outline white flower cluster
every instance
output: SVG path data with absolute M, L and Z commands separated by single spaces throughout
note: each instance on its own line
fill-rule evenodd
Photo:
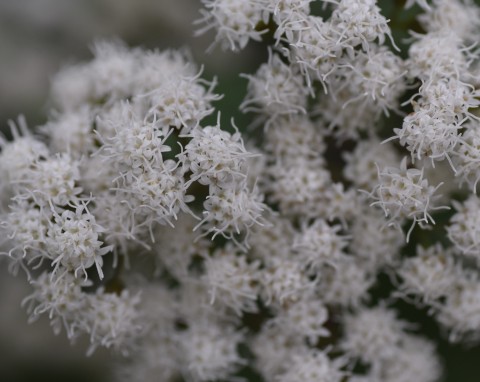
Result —
M 257 358 L 256 366 L 267 380 L 291 380 L 294 370 L 298 379 L 342 380 L 345 371 L 351 380 L 374 381 L 434 381 L 440 377 L 441 367 L 431 343 L 404 332 L 412 327 L 395 319 L 395 312 L 383 305 L 374 307 L 369 292 L 379 272 L 386 272 L 395 279 L 397 290 L 392 296 L 430 307 L 430 312 L 456 339 L 475 334 L 476 314 L 466 306 L 468 301 L 477 307 L 474 295 L 478 275 L 458 254 L 479 258 L 476 234 L 477 198 L 471 195 L 466 205 L 453 201 L 456 211 L 447 230 L 452 246 L 446 250 L 437 244 L 425 249 L 419 246 L 415 256 L 404 258 L 399 248 L 417 234 L 416 227 L 429 228 L 452 202 L 438 190 L 452 191 L 450 179 L 454 177 L 474 190 L 480 176 L 478 164 L 478 119 L 474 109 L 479 106 L 475 66 L 480 58 L 471 44 L 479 31 L 479 10 L 471 1 L 417 1 L 424 12 L 417 19 L 425 34 L 414 33 L 406 60 L 397 56 L 388 23 L 374 0 L 322 1 L 326 17 L 311 13 L 311 1 L 223 0 L 205 0 L 204 27 L 199 33 L 213 29 L 222 48 L 237 51 L 244 49 L 249 40 L 263 41 L 265 35 L 274 35 L 274 44 L 269 49 L 269 61 L 260 66 L 256 73 L 243 75 L 248 81 L 248 92 L 240 109 L 256 114 L 255 125 L 265 125 L 262 144 L 266 157 L 258 183 L 275 211 L 271 227 L 257 227 L 251 232 L 251 261 L 259 261 L 268 272 L 263 278 L 269 287 L 259 295 L 274 313 L 252 341 L 252 349 Z M 297 315 L 297 332 L 290 328 L 288 318 L 291 311 L 304 312 L 302 305 L 308 300 L 318 323 L 324 313 L 314 312 L 311 295 L 320 300 L 329 313 L 344 314 L 342 338 L 326 341 L 346 358 L 331 357 L 326 347 L 322 353 L 332 362 L 328 366 L 318 359 L 314 367 L 309 360 L 320 357 L 311 347 L 304 356 L 305 347 L 298 339 L 298 327 L 305 327 L 308 318 Z M 390 128 L 390 143 L 380 142 L 385 133 L 376 129 L 383 115 L 388 117 L 392 112 L 404 116 L 403 126 Z M 348 366 L 358 361 L 369 366 L 367 375 L 355 375 Z M 320 334 L 305 329 L 304 333 L 310 346 L 317 342 Z M 417 90 L 407 103 L 400 105 L 399 98 L 409 89 Z M 286 361 L 292 354 L 300 360 L 302 369 Z M 345 162 L 342 172 L 337 162 L 340 155 Z M 442 161 L 448 162 L 451 173 L 446 173 Z M 411 160 L 401 153 L 403 145 Z M 395 50 L 386 48 L 390 40 Z
M 428 33 L 422 35 L 414 34 L 415 42 L 410 46 L 407 64 L 409 77 L 420 80 L 422 84 L 418 92 L 412 99 L 413 111 L 404 120 L 402 128 L 394 129 L 395 137 L 411 152 L 412 160 L 428 158 L 432 161 L 448 160 L 457 176 L 475 190 L 479 175 L 476 168 L 476 141 L 478 118 L 471 111 L 480 105 L 478 98 L 479 93 L 473 84 L 475 80 L 475 74 L 471 72 L 470 66 L 477 58 L 471 46 L 472 37 L 477 33 L 480 26 L 479 20 L 480 12 L 477 6 L 468 1 L 435 0 L 425 13 L 419 16 L 419 21 Z
M 142 290 L 134 291 L 120 279 L 123 269 L 128 269 L 130 259 L 142 252 L 154 260 L 159 274 L 168 271 L 179 280 L 189 275 L 189 266 L 194 256 L 207 257 L 210 244 L 202 236 L 221 234 L 244 248 L 251 226 L 266 223 L 261 213 L 267 209 L 258 190 L 249 186 L 247 161 L 254 155 L 246 151 L 239 133 L 221 130 L 219 120 L 215 126 L 202 126 L 202 120 L 215 111 L 211 102 L 221 98 L 213 92 L 214 84 L 201 79 L 186 52 L 151 52 L 129 48 L 118 42 L 98 42 L 94 48 L 94 59 L 90 62 L 65 69 L 53 79 L 52 96 L 54 107 L 50 120 L 35 133 L 29 132 L 22 117 L 17 126 L 11 122 L 13 141 L 2 140 L 0 157 L 2 182 L 2 210 L 3 250 L 9 257 L 12 271 L 25 270 L 35 290 L 25 301 L 33 321 L 46 311 L 56 332 L 64 327 L 70 340 L 74 340 L 82 333 L 88 334 L 91 342 L 90 353 L 98 346 L 115 348 L 125 354 L 135 347 L 145 333 L 144 313 L 140 309 Z M 202 371 L 205 365 L 199 365 L 198 374 L 209 378 L 228 368 L 219 360 L 219 370 Z M 230 277 L 220 265 L 212 278 Z M 189 194 L 193 190 L 204 195 L 196 199 L 200 204 L 190 208 L 195 198 Z M 206 333 L 215 339 L 214 328 L 206 326 Z M 239 268 L 251 266 L 240 261 Z
M 480 246 L 479 231 L 480 201 L 474 193 L 480 174 L 480 125 L 474 109 L 479 106 L 478 53 L 471 44 L 480 30 L 480 11 L 469 0 L 416 1 L 424 12 L 417 18 L 425 33 L 415 33 L 405 59 L 398 56 L 388 22 L 375 0 L 323 0 L 324 17 L 312 12 L 311 0 L 204 0 L 199 32 L 216 31 L 215 45 L 238 52 L 252 40 L 262 43 L 269 34 L 268 60 L 255 73 L 242 75 L 249 83 L 240 111 L 254 113 L 252 128 L 262 127 L 246 147 L 238 128 L 205 121 L 214 118 L 215 83 L 204 80 L 186 52 L 133 50 L 116 41 L 95 44 L 93 61 L 64 69 L 53 79 L 51 119 L 31 134 L 22 118 L 11 126 L 14 141 L 0 140 L 2 246 L 14 272 L 25 269 L 35 290 L 24 302 L 32 320 L 47 312 L 56 333 L 63 328 L 72 341 L 85 332 L 90 338 L 90 352 L 101 346 L 113 348 L 129 356 L 115 366 L 117 381 L 177 380 L 196 381 L 237 380 L 246 370 L 260 373 L 266 381 L 437 382 L 443 368 L 433 343 L 421 337 L 416 326 L 404 321 L 390 303 L 398 299 L 426 308 L 453 340 L 480 340 Z M 435 220 L 443 222 L 450 219 L 440 245 Z M 401 129 L 390 124 L 392 113 L 404 118 Z M 436 243 L 428 247 L 420 245 L 402 248 L 407 241 Z M 388 298 L 379 298 L 374 290 L 390 289 Z M 399 100 L 410 89 L 413 96 L 403 105 Z M 461 201 L 450 200 L 451 189 Z M 440 196 L 443 183 L 448 192 Z

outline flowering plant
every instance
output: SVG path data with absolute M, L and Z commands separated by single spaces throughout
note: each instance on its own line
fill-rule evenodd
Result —
M 480 175 L 479 158 L 479 54 L 472 43 L 480 28 L 480 10 L 469 0 L 408 1 L 406 5 L 420 8 L 421 32 L 412 32 L 408 51 L 401 57 L 387 20 L 374 0 L 205 0 L 197 32 L 215 31 L 214 48 L 240 52 L 252 41 L 270 41 L 267 60 L 253 73 L 243 75 L 249 86 L 240 110 L 255 115 L 250 134 L 233 123 L 225 126 L 216 107 L 216 78 L 207 81 L 186 50 L 151 51 L 129 47 L 118 41 L 97 41 L 91 61 L 64 68 L 51 82 L 52 110 L 48 122 L 30 132 L 23 117 L 10 124 L 13 140 L 0 140 L 2 248 L 12 273 L 27 276 L 34 290 L 23 302 L 32 321 L 47 312 L 55 334 L 63 331 L 72 342 L 84 334 L 90 339 L 89 355 L 102 346 L 126 356 L 114 367 L 117 381 L 174 380 L 179 377 L 189 381 L 238 380 L 247 369 L 268 381 L 434 382 L 442 377 L 442 363 L 436 353 L 435 344 L 420 335 L 413 324 L 399 317 L 393 305 L 400 299 L 427 309 L 452 342 L 480 340 L 479 201 L 476 192 Z M 383 275 L 388 275 L 392 293 L 384 299 L 375 295 Z M 442 241 L 432 234 L 426 246 L 417 239 L 433 227 L 444 230 Z M 396 114 L 402 123 L 382 130 L 382 120 Z M 447 224 L 434 225 L 447 209 L 451 217 Z M 204 122 L 217 116 L 217 123 Z

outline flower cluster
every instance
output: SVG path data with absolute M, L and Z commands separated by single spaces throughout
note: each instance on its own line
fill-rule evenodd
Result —
M 24 269 L 34 288 L 34 293 L 24 300 L 33 321 L 46 311 L 56 332 L 64 328 L 72 341 L 85 332 L 90 338 L 89 353 L 99 346 L 111 347 L 125 354 L 135 348 L 146 333 L 145 310 L 140 309 L 142 288 L 133 289 L 127 281 L 120 281 L 122 269 L 129 269 L 130 259 L 145 256 L 154 259 L 158 274 L 169 272 L 180 280 L 189 275 L 189 267 L 195 255 L 205 260 L 210 244 L 201 237 L 221 235 L 231 239 L 241 248 L 248 246 L 247 237 L 252 226 L 267 223 L 261 212 L 267 209 L 258 190 L 249 186 L 247 161 L 254 155 L 246 150 L 239 133 L 221 130 L 219 120 L 215 126 L 203 126 L 202 119 L 216 111 L 211 103 L 221 97 L 213 92 L 215 83 L 201 79 L 187 52 L 152 52 L 129 48 L 118 42 L 98 42 L 94 48 L 94 59 L 90 62 L 64 69 L 52 81 L 52 100 L 55 108 L 49 121 L 32 133 L 27 128 L 22 116 L 17 126 L 11 122 L 13 141 L 1 140 L 2 209 L 3 251 L 9 256 L 12 272 Z M 219 370 L 202 371 L 205 365 L 199 365 L 198 373 L 209 377 L 227 368 L 219 359 Z M 178 240 L 172 244 L 169 231 L 177 225 Z M 216 337 L 215 328 L 206 326 L 207 339 Z M 203 195 L 194 200 L 193 191 Z M 221 266 L 214 274 L 221 278 Z M 169 242 L 172 250 L 164 253 Z
M 217 34 L 213 45 L 239 53 L 252 39 L 265 47 L 267 59 L 254 73 L 242 73 L 248 88 L 239 110 L 253 114 L 253 139 L 243 142 L 244 129 L 215 120 L 216 80 L 204 80 L 187 52 L 131 49 L 119 42 L 96 42 L 91 62 L 65 68 L 52 80 L 52 117 L 31 133 L 22 117 L 11 125 L 13 140 L 0 139 L 2 249 L 9 258 L 12 272 L 25 271 L 35 291 L 23 301 L 32 321 L 47 312 L 55 333 L 63 329 L 72 341 L 84 333 L 90 338 L 90 353 L 100 346 L 114 349 L 128 356 L 114 366 L 117 381 L 176 380 L 196 381 L 237 380 L 241 369 L 253 369 L 268 381 L 435 382 L 442 376 L 442 365 L 433 342 L 422 337 L 417 327 L 404 320 L 391 303 L 399 299 L 426 309 L 451 340 L 480 340 L 480 247 L 479 230 L 480 202 L 475 193 L 480 176 L 480 125 L 474 109 L 479 106 L 478 53 L 471 44 L 480 30 L 480 10 L 469 0 L 408 1 L 406 7 L 416 2 L 424 12 L 416 18 L 424 33 L 412 33 L 411 43 L 403 59 L 397 52 L 389 24 L 375 0 L 323 0 L 322 16 L 313 9 L 313 0 L 202 0 L 199 34 L 212 30 Z M 390 294 L 379 298 L 378 289 Z

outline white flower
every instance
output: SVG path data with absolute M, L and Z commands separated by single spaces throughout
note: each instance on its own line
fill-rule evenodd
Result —
M 199 74 L 193 77 L 175 77 L 167 79 L 156 89 L 148 94 L 148 100 L 150 108 L 147 115 L 151 119 L 161 127 L 174 127 L 179 130 L 183 134 L 189 134 L 191 130 L 196 128 L 203 119 L 214 111 L 211 102 L 218 100 L 223 97 L 213 93 L 213 89 L 217 83 L 214 81 L 210 83 L 198 79 Z
M 456 120 L 460 125 L 467 117 L 470 119 L 476 119 L 472 111 L 480 105 L 478 98 L 479 92 L 474 86 L 463 82 L 454 77 L 448 77 L 446 78 L 435 78 L 427 80 L 423 83 L 419 90 L 419 94 L 421 98 L 417 100 L 419 106 L 423 109 L 429 110 L 433 114 L 437 114 L 441 115 L 447 120 Z M 416 106 L 413 100 L 414 107 Z
M 272 303 L 276 306 L 290 303 L 299 300 L 304 293 L 311 292 L 314 286 L 314 282 L 309 279 L 303 265 L 298 261 L 287 259 L 273 258 L 268 266 L 263 273 L 261 279 L 263 287 L 263 295 L 267 305 Z
M 342 381 L 346 373 L 340 370 L 342 364 L 341 360 L 331 360 L 326 353 L 318 350 L 310 350 L 298 354 L 294 354 L 287 372 L 279 376 L 278 381 L 281 382 L 294 382 L 298 381 L 311 382 L 338 382 Z
M 368 290 L 373 285 L 375 280 L 369 263 L 358 259 L 352 256 L 344 256 L 336 260 L 333 266 L 324 267 L 320 270 L 319 281 L 319 295 L 325 304 L 336 306 L 355 307 L 365 300 L 369 298 Z
M 196 320 L 182 336 L 180 345 L 183 353 L 184 369 L 184 373 L 190 381 L 203 381 L 225 379 L 238 368 L 242 361 L 236 350 L 238 343 L 243 339 L 243 334 L 234 330 L 231 326 L 222 325 L 204 320 Z
M 175 50 L 171 50 L 157 51 L 158 50 L 142 52 L 137 59 L 138 61 L 138 69 L 134 74 L 134 81 L 131 82 L 134 89 L 134 94 L 141 96 L 147 94 L 160 88 L 173 79 L 188 78 L 194 78 L 198 72 L 198 68 L 193 62 L 190 52 L 186 49 Z
M 452 255 L 450 251 L 444 249 L 438 244 L 427 248 L 417 247 L 416 256 L 405 259 L 402 265 L 397 271 L 403 281 L 399 288 L 403 293 L 417 295 L 425 302 L 430 302 L 448 294 L 452 288 L 458 275 Z
M 119 295 L 111 293 L 106 293 L 103 288 L 99 288 L 95 294 L 90 294 L 86 295 L 86 307 L 81 315 L 87 328 L 87 331 L 90 336 L 90 345 L 87 354 L 92 354 L 98 346 L 115 349 L 125 355 L 127 355 L 133 346 L 141 331 L 138 321 L 139 315 L 138 306 L 140 302 L 140 295 L 130 295 L 129 290 L 123 290 Z
M 261 371 L 265 379 L 272 381 L 281 374 L 288 371 L 291 365 L 291 360 L 292 354 L 297 354 L 305 350 L 304 338 L 296 334 L 286 331 L 280 326 L 267 322 L 261 329 L 259 333 L 251 338 L 250 345 L 255 357 L 255 365 L 257 369 Z
M 142 342 L 140 349 L 136 350 L 132 360 L 120 359 L 113 367 L 114 380 L 118 382 L 139 382 L 153 380 L 169 381 L 179 377 L 180 373 L 180 362 L 181 356 L 178 342 L 173 338 L 166 336 L 164 338 L 148 337 L 146 341 Z
M 177 318 L 187 325 L 191 322 L 196 322 L 207 319 L 212 322 L 222 321 L 225 317 L 225 311 L 215 310 L 211 309 L 210 298 L 209 298 L 207 286 L 202 282 L 198 274 L 182 280 L 181 288 L 175 291 L 173 296 L 177 302 L 176 312 Z
M 142 327 L 141 338 L 141 345 L 146 345 L 152 347 L 155 343 L 161 347 L 161 340 L 175 342 L 177 333 L 175 329 L 178 317 L 178 303 L 177 296 L 166 286 L 162 283 L 156 281 L 152 282 L 137 274 L 138 275 L 127 276 L 127 285 L 129 293 L 133 295 L 140 295 L 141 298 L 137 307 L 138 315 L 137 324 Z
M 451 218 L 450 223 L 447 227 L 447 231 L 450 241 L 454 243 L 455 247 L 460 253 L 473 256 L 480 260 L 480 238 L 479 234 L 480 226 L 480 200 L 475 195 L 471 195 L 467 200 L 462 203 L 459 203 L 453 200 L 453 205 L 457 211 Z
M 121 112 L 123 117 L 121 121 L 102 121 L 106 125 L 111 124 L 115 133 L 112 137 L 101 137 L 103 141 L 103 145 L 100 150 L 99 154 L 118 164 L 124 165 L 130 171 L 135 174 L 141 174 L 147 168 L 161 166 L 163 163 L 163 153 L 171 151 L 171 147 L 165 144 L 166 141 L 172 131 L 167 128 L 160 128 L 154 123 L 144 121 L 136 115 L 131 106 L 127 103 L 121 105 L 123 106 Z
M 265 131 L 265 149 L 275 157 L 280 159 L 285 162 L 298 157 L 309 158 L 318 158 L 324 153 L 326 146 L 322 132 L 318 128 L 307 116 L 297 116 L 280 118 L 276 118 L 268 127 Z
M 33 196 L 36 202 L 40 205 L 44 205 L 51 203 L 60 206 L 64 206 L 70 203 L 78 200 L 78 195 L 83 190 L 77 185 L 80 178 L 79 161 L 73 159 L 68 153 L 61 153 L 43 160 L 37 160 L 31 167 L 28 172 L 28 176 L 23 181 L 24 187 L 23 196 Z
M 359 51 L 343 69 L 338 71 L 338 75 L 344 76 L 341 81 L 352 90 L 350 91 L 354 97 L 346 102 L 348 103 L 352 102 L 360 102 L 362 96 L 367 98 L 388 115 L 388 110 L 394 110 L 398 109 L 398 98 L 405 90 L 405 84 L 402 78 L 405 75 L 404 64 L 400 58 L 384 47 L 372 48 L 368 53 Z M 334 94 L 337 90 L 333 88 Z
M 289 115 L 297 113 L 306 113 L 308 90 L 303 83 L 303 79 L 297 67 L 292 66 L 284 63 L 278 54 L 272 54 L 270 50 L 269 55 L 268 63 L 262 64 L 258 70 L 254 75 L 244 75 L 249 80 L 247 96 L 240 108 L 245 112 L 251 111 L 264 113 L 267 117 L 275 117 L 279 115 Z
M 69 111 L 59 115 L 39 129 L 48 137 L 49 143 L 53 153 L 67 152 L 76 158 L 78 158 L 95 150 L 95 146 L 93 130 L 93 112 L 87 106 L 74 111 Z
M 388 22 L 374 0 L 204 0 L 198 35 L 213 29 L 216 44 L 238 52 L 253 39 L 267 45 L 268 59 L 246 77 L 247 92 L 239 111 L 254 113 L 252 126 L 262 130 L 245 141 L 233 121 L 226 127 L 210 120 L 216 111 L 216 78 L 206 81 L 186 50 L 147 51 L 115 41 L 96 42 L 90 62 L 64 69 L 53 79 L 49 119 L 37 128 L 40 138 L 29 132 L 22 116 L 17 126 L 10 122 L 13 140 L 0 139 L 0 255 L 6 255 L 12 273 L 24 268 L 35 289 L 25 300 L 32 322 L 46 312 L 56 333 L 64 327 L 71 342 L 83 333 L 90 338 L 90 353 L 102 346 L 128 356 L 114 374 L 122 382 L 183 379 L 188 382 L 235 380 L 243 376 L 245 366 L 257 368 L 264 380 L 275 382 L 434 382 L 442 373 L 432 345 L 407 333 L 416 327 L 398 319 L 386 303 L 398 298 L 421 306 L 450 333 L 450 339 L 480 340 L 480 198 L 456 193 L 465 182 L 473 192 L 480 177 L 480 79 L 477 68 L 480 55 L 473 44 L 480 29 L 480 10 L 467 0 L 407 0 L 408 6 L 415 2 L 425 11 L 418 19 L 426 34 L 413 33 L 406 58 L 396 55 Z M 430 245 L 410 253 L 406 243 L 417 224 L 426 229 L 437 217 L 452 245 L 444 249 L 435 239 L 436 232 L 414 238 Z M 447 225 L 438 210 L 452 204 L 456 211 Z M 385 276 L 390 276 L 389 296 L 376 296 Z M 393 111 L 403 119 L 403 125 L 387 126 L 396 119 L 383 120 Z M 444 181 L 453 184 L 443 196 L 436 193 Z M 389 135 L 395 141 L 396 147 L 379 142 Z M 412 96 L 400 105 L 400 98 Z
M 175 161 L 169 159 L 164 162 L 162 167 L 158 168 L 151 168 L 138 175 L 132 175 L 131 179 L 123 178 L 123 187 L 119 188 L 124 198 L 134 213 L 139 214 L 145 218 L 145 224 L 149 226 L 156 221 L 162 224 L 168 223 L 178 215 L 180 211 L 191 212 L 186 204 L 193 201 L 194 197 L 190 195 L 186 195 L 186 189 L 182 170 Z
M 356 185 L 355 186 L 361 189 L 373 189 L 378 181 L 378 170 L 376 164 L 379 163 L 385 166 L 394 166 L 399 160 L 394 148 L 390 144 L 382 143 L 376 138 L 365 140 L 358 142 L 353 152 L 345 152 L 344 157 L 346 164 L 343 171 L 344 177 Z
M 277 316 L 272 319 L 269 324 L 273 323 L 279 326 L 284 333 L 288 333 L 294 336 L 298 336 L 303 338 L 307 338 L 310 344 L 314 344 L 322 337 L 327 337 L 331 334 L 325 325 L 329 317 L 328 312 L 321 298 L 312 293 L 306 293 L 299 299 L 279 308 Z
M 95 42 L 92 50 L 95 57 L 93 61 L 89 64 L 90 76 L 92 91 L 93 101 L 107 101 L 110 99 L 120 99 L 132 96 L 133 85 L 138 63 L 138 52 L 130 49 L 120 41 L 102 41 L 100 40 Z
M 325 210 L 320 214 L 323 216 L 329 221 L 333 221 L 337 219 L 345 226 L 347 221 L 352 219 L 356 215 L 358 207 L 358 199 L 356 190 L 351 188 L 346 190 L 344 185 L 341 181 L 333 184 L 326 191 L 324 196 Z
M 350 228 L 351 242 L 348 250 L 364 262 L 369 263 L 372 271 L 388 266 L 394 266 L 398 263 L 399 257 L 399 250 L 405 242 L 405 237 L 402 231 L 390 226 L 385 226 L 384 215 L 380 209 L 376 208 L 369 208 L 363 205 L 357 212 Z
M 275 32 L 275 37 L 277 41 L 281 40 L 282 36 L 291 34 L 308 15 L 310 12 L 310 4 L 313 0 L 257 0 L 258 3 L 263 7 L 270 12 L 273 19 L 277 25 L 277 29 Z M 255 2 L 256 0 L 250 0 Z
M 299 65 L 306 78 L 309 88 L 313 80 L 317 79 L 323 82 L 327 80 L 328 76 L 337 68 L 338 62 L 342 55 L 342 46 L 337 43 L 339 37 L 338 33 L 329 20 L 325 21 L 320 17 L 309 15 L 302 18 L 299 23 L 295 24 L 292 33 L 287 33 L 287 37 L 290 47 L 288 54 L 291 62 Z
M 275 258 L 289 259 L 292 253 L 291 249 L 293 242 L 295 232 L 291 221 L 280 216 L 273 215 L 273 216 L 267 218 L 272 224 L 262 226 L 258 225 L 252 227 L 251 234 L 249 240 L 251 247 L 249 255 L 262 260 L 263 263 L 268 264 Z
M 225 189 L 217 188 L 210 188 L 210 194 L 204 204 L 203 219 L 197 226 L 203 226 L 202 229 L 209 233 L 214 233 L 213 237 L 219 234 L 225 237 L 233 240 L 234 236 L 245 232 L 247 241 L 250 228 L 256 224 L 262 225 L 266 223 L 262 214 L 267 208 L 257 190 L 250 191 L 245 186 L 238 189 L 232 188 Z
M 0 189 L 2 190 L 2 198 L 6 196 L 5 193 L 9 188 L 13 188 L 17 189 L 19 182 L 24 181 L 28 178 L 30 166 L 35 162 L 41 158 L 45 158 L 49 156 L 49 151 L 46 145 L 42 142 L 36 139 L 29 131 L 24 117 L 20 116 L 18 120 L 18 128 L 13 121 L 8 121 L 14 140 L 9 142 L 1 138 L 0 143 L 1 152 L 0 155 L 0 174 L 2 181 Z
M 371 132 L 377 121 L 382 114 L 382 110 L 379 109 L 372 98 L 358 93 L 358 89 L 353 87 L 345 86 L 345 82 L 340 78 L 330 79 L 329 83 L 331 91 L 327 94 L 322 95 L 318 97 L 318 102 L 314 108 L 314 115 L 319 117 L 319 124 L 325 127 L 328 131 L 332 131 L 334 136 L 341 141 L 348 139 L 358 140 L 362 133 L 367 132 Z
M 254 1 L 236 0 L 201 0 L 207 10 L 201 10 L 202 18 L 197 21 L 198 24 L 207 24 L 198 30 L 196 34 L 202 34 L 213 28 L 216 32 L 215 44 L 220 43 L 222 48 L 226 50 L 229 49 L 235 51 L 243 49 L 247 44 L 250 39 L 260 41 L 263 32 L 255 27 L 262 21 L 267 22 L 264 15 L 264 10 L 262 6 Z
M 376 370 L 375 374 L 379 381 L 390 382 L 409 382 L 413 380 L 417 382 L 433 382 L 441 380 L 443 366 L 436 353 L 435 345 L 424 338 L 407 335 L 402 339 L 402 343 L 395 355 L 381 363 L 379 370 Z
M 55 268 L 54 272 L 63 267 L 68 270 L 74 272 L 76 278 L 79 273 L 87 276 L 86 270 L 95 264 L 100 279 L 104 278 L 102 269 L 103 261 L 102 256 L 111 251 L 112 246 L 102 247 L 103 242 L 99 240 L 99 234 L 104 232 L 104 228 L 97 224 L 95 218 L 88 210 L 85 205 L 80 204 L 75 206 L 75 211 L 66 210 L 59 214 L 55 214 L 55 221 L 50 226 L 47 233 L 48 237 L 46 242 L 47 246 L 47 250 L 53 262 L 52 264 Z
M 379 205 L 383 210 L 390 223 L 398 226 L 403 218 L 409 218 L 413 219 L 409 234 L 417 222 L 423 224 L 434 223 L 433 219 L 430 214 L 431 209 L 432 210 L 446 207 L 435 207 L 434 203 L 436 198 L 435 192 L 442 185 L 431 186 L 426 178 L 424 178 L 423 171 L 415 168 L 407 169 L 406 156 L 401 163 L 400 168 L 392 167 L 387 167 L 378 172 L 379 183 L 374 189 L 371 194 L 371 198 L 375 200 L 371 205 Z M 406 236 L 408 241 L 409 235 Z
M 435 160 L 442 160 L 449 157 L 455 149 L 459 139 L 459 131 L 462 127 L 458 122 L 444 114 L 432 112 L 428 110 L 420 108 L 404 118 L 402 129 L 395 128 L 394 132 L 399 139 L 400 145 L 405 146 L 411 152 L 412 158 L 420 160 L 426 157 Z
M 470 41 L 474 40 L 473 36 L 478 33 L 480 25 L 480 13 L 478 7 L 471 0 L 434 0 L 431 7 L 427 8 L 425 13 L 419 15 L 418 19 L 424 29 L 429 32 L 446 31 L 449 33 L 454 33 L 463 39 Z
M 478 341 L 478 328 L 480 324 L 480 281 L 476 272 L 472 272 L 464 271 L 456 278 L 455 283 L 451 289 L 451 293 L 447 294 L 444 304 L 440 305 L 436 317 L 439 323 L 450 330 L 450 341 L 457 341 L 463 338 L 472 341 Z
M 45 256 L 45 244 L 49 225 L 52 215 L 49 209 L 42 209 L 27 201 L 19 200 L 9 206 L 9 212 L 4 218 L 5 220 L 1 222 L 2 229 L 10 242 L 11 248 L 8 253 L 15 260 L 26 260 L 27 263 L 39 257 L 41 258 Z
M 428 4 L 427 0 L 407 0 L 405 6 L 405 8 L 408 8 L 412 6 L 416 3 L 422 8 L 422 9 L 427 10 L 431 9 L 429 4 Z
M 70 272 L 59 278 L 54 277 L 48 272 L 43 272 L 36 280 L 32 281 L 34 288 L 34 292 L 23 300 L 22 305 L 27 304 L 27 309 L 30 315 L 30 322 L 37 320 L 42 313 L 48 313 L 49 318 L 54 331 L 57 335 L 64 326 L 68 337 L 71 341 L 85 328 L 81 320 L 82 313 L 86 307 L 86 295 L 80 287 L 89 285 L 74 277 Z
M 199 237 L 194 229 L 198 222 L 192 215 L 184 213 L 178 216 L 178 220 L 172 222 L 174 227 L 165 225 L 157 227 L 154 233 L 155 242 L 150 245 L 157 261 L 157 272 L 159 273 L 161 269 L 165 269 L 178 280 L 186 280 L 191 276 L 189 268 L 195 256 L 206 257 L 210 246 L 210 242 L 207 238 Z
M 462 52 L 461 41 L 455 34 L 443 31 L 435 33 L 429 33 L 425 35 L 414 35 L 418 39 L 409 47 L 409 59 L 407 62 L 410 77 L 414 78 L 416 77 L 427 80 L 431 78 L 457 76 L 461 73 L 468 72 L 468 63 L 465 54 Z
M 394 356 L 401 341 L 405 334 L 403 330 L 405 326 L 405 322 L 398 320 L 394 311 L 381 307 L 364 308 L 353 314 L 347 314 L 344 318 L 344 336 L 340 346 L 350 357 L 358 358 L 364 362 L 369 363 L 374 363 L 385 359 Z
M 117 163 L 99 155 L 94 155 L 87 157 L 83 157 L 80 162 L 80 174 L 79 185 L 82 189 L 84 194 L 100 195 L 109 191 L 118 184 L 114 181 L 118 178 L 121 171 L 127 172 L 127 168 Z
M 468 124 L 466 130 L 463 135 L 459 140 L 460 141 L 454 154 L 453 163 L 461 183 L 466 182 L 471 189 L 476 194 L 477 184 L 480 179 L 480 168 L 478 164 L 480 160 L 480 138 L 478 124 Z
M 218 122 L 216 126 L 208 126 L 204 128 L 195 129 L 187 136 L 191 139 L 185 147 L 182 153 L 178 155 L 179 159 L 186 168 L 192 172 L 190 183 L 198 180 L 201 184 L 219 187 L 233 187 L 246 178 L 246 171 L 247 159 L 253 155 L 246 151 L 241 137 L 238 131 L 232 135 L 228 132 L 221 129 Z
M 53 77 L 51 85 L 51 97 L 54 105 L 61 111 L 73 111 L 85 105 L 93 96 L 93 90 L 91 84 L 91 70 L 88 64 L 76 64 L 78 65 L 64 67 Z
M 304 262 L 309 267 L 316 271 L 319 267 L 325 264 L 333 264 L 345 255 L 344 250 L 348 243 L 347 238 L 339 233 L 343 227 L 337 225 L 329 226 L 324 219 L 317 219 L 309 226 L 303 226 L 301 232 L 295 239 L 292 247 L 298 254 L 300 261 Z
M 260 263 L 256 261 L 249 263 L 244 255 L 235 253 L 234 248 L 227 248 L 215 251 L 213 255 L 205 259 L 205 272 L 204 281 L 207 286 L 209 294 L 211 297 L 211 304 L 225 306 L 232 309 L 240 316 L 243 311 L 250 312 L 256 312 L 258 308 L 256 302 L 259 292 L 260 278 L 261 276 L 259 270 Z
M 278 203 L 280 210 L 285 216 L 292 217 L 292 216 L 315 217 L 325 215 L 325 211 L 328 206 L 325 202 L 325 197 L 327 190 L 331 185 L 331 177 L 329 172 L 324 168 L 322 159 L 313 161 L 306 158 L 296 157 L 284 164 L 281 162 L 276 164 L 268 169 L 273 179 L 268 188 L 270 201 L 274 203 Z
M 380 13 L 380 9 L 376 4 L 376 0 L 340 0 L 331 17 L 332 23 L 340 37 L 340 43 L 346 48 L 351 50 L 360 44 L 365 52 L 369 50 L 369 44 L 376 39 L 381 46 L 385 40 L 386 35 L 393 41 L 388 24 L 388 20 Z
M 119 253 L 123 255 L 125 260 L 128 261 L 128 253 L 139 250 L 139 247 L 149 248 L 147 237 L 149 238 L 148 227 L 144 226 L 141 217 L 137 216 L 131 209 L 128 200 L 120 193 L 102 192 L 104 193 L 97 193 L 94 200 L 89 208 L 92 215 L 95 216 L 97 224 L 103 228 L 102 235 L 104 241 L 107 246 L 111 247 L 114 254 L 114 261 L 113 265 L 115 268 Z

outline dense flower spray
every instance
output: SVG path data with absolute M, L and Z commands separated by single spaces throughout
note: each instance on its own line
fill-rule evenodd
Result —
M 267 381 L 434 382 L 442 376 L 442 366 L 433 343 L 418 334 L 416 326 L 401 318 L 392 305 L 399 299 L 425 307 L 453 341 L 480 339 L 479 202 L 476 192 L 480 178 L 479 127 L 478 53 L 472 43 L 480 28 L 480 11 L 468 0 L 408 1 L 423 9 L 418 21 L 424 32 L 414 32 L 408 51 L 400 57 L 387 20 L 374 0 L 321 0 L 322 16 L 311 11 L 311 0 L 204 0 L 197 33 L 215 32 L 213 47 L 240 52 L 252 41 L 262 41 L 269 34 L 268 60 L 253 73 L 242 73 L 248 84 L 241 111 L 253 114 L 258 146 L 243 137 L 234 122 L 224 125 L 216 109 L 216 79 L 205 80 L 187 51 L 149 51 L 129 48 L 118 41 L 100 41 L 94 44 L 92 61 L 65 68 L 52 81 L 51 100 L 53 107 L 48 123 L 29 132 L 23 117 L 10 124 L 13 140 L 0 139 L 1 212 L 2 248 L 13 273 L 26 274 L 34 290 L 23 302 L 32 321 L 46 313 L 56 334 L 63 330 L 72 341 L 85 334 L 90 340 L 89 354 L 102 345 L 126 356 L 114 368 L 117 381 L 176 380 L 196 381 L 239 380 L 239 370 L 257 372 Z M 451 215 L 440 243 L 413 246 L 405 244 L 434 226 L 438 213 Z M 394 292 L 382 301 L 372 292 L 379 283 L 379 275 L 388 275 Z M 381 130 L 383 118 L 400 115 L 401 124 Z

